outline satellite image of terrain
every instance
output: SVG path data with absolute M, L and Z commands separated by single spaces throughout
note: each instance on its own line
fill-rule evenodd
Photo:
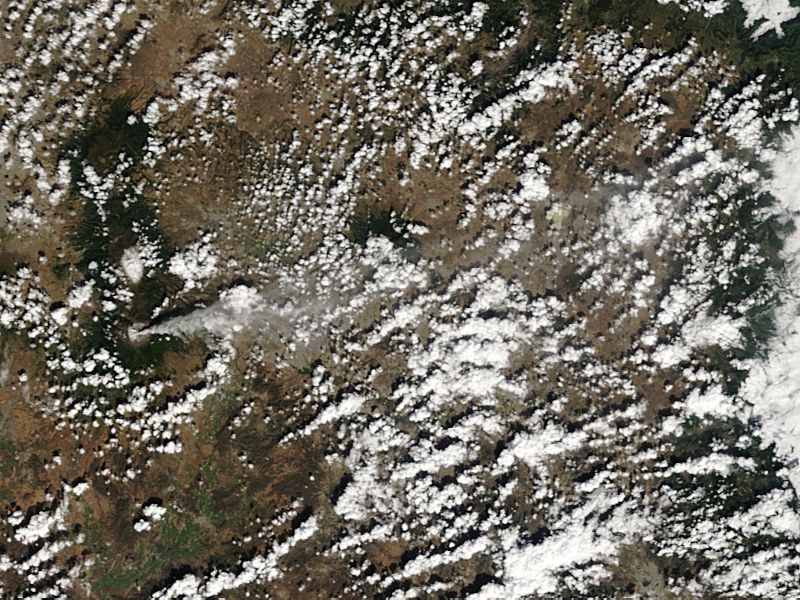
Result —
M 790 0 L 0 0 L 0 599 L 204 599 L 800 599 L 800 1 Z

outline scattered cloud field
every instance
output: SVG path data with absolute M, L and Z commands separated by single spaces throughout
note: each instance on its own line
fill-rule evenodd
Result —
M 386 598 L 792 598 L 800 594 L 800 425 L 798 355 L 800 348 L 799 109 L 800 9 L 787 1 L 501 2 L 172 2 L 57 1 L 2 4 L 0 95 L 0 596 L 10 598 Z

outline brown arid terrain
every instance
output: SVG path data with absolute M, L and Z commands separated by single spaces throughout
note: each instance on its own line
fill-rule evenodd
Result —
M 800 594 L 800 514 L 795 426 L 796 236 L 800 20 L 788 0 L 655 0 L 299 2 L 0 2 L 0 597 L 12 599 L 379 598 L 794 598 Z

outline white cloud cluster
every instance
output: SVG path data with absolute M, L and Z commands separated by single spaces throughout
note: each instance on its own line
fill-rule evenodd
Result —
M 213 598 L 226 591 L 259 581 L 271 581 L 281 576 L 281 572 L 278 562 L 291 551 L 293 547 L 312 536 L 318 530 L 317 518 L 312 516 L 297 527 L 291 534 L 285 542 L 275 544 L 267 554 L 242 562 L 238 572 L 213 572 L 210 576 L 201 579 L 195 575 L 188 575 L 172 584 L 169 588 L 157 592 L 152 596 L 153 600 L 165 600 Z
M 76 564 L 73 568 L 66 570 L 55 564 L 56 558 L 75 546 L 83 543 L 84 535 L 70 536 L 66 534 L 69 527 L 68 519 L 71 503 L 89 489 L 89 483 L 83 482 L 72 486 L 64 484 L 61 491 L 61 500 L 55 505 L 53 510 L 39 512 L 26 519 L 20 511 L 16 511 L 5 520 L 13 532 L 10 538 L 23 545 L 29 551 L 18 560 L 9 555 L 0 555 L 0 573 L 13 570 L 17 575 L 24 576 L 33 591 L 45 580 L 53 583 L 48 588 L 38 590 L 37 594 L 32 596 L 26 595 L 25 598 L 55 598 L 64 597 L 75 582 L 85 575 L 85 570 L 91 566 L 91 561 Z M 48 494 L 48 501 L 55 499 Z
M 749 376 L 742 391 L 743 396 L 752 406 L 753 414 L 761 420 L 764 432 L 770 440 L 775 442 L 781 453 L 792 460 L 790 470 L 792 481 L 796 489 L 800 490 L 800 445 L 797 441 L 800 430 L 800 375 L 796 367 L 796 358 L 800 353 L 800 318 L 798 314 L 800 286 L 800 227 L 796 226 L 785 242 L 782 255 L 787 262 L 786 288 L 782 294 L 782 303 L 775 312 L 776 335 L 770 343 L 766 358 L 749 363 Z M 778 211 L 798 224 L 800 217 L 800 130 L 796 125 L 782 143 L 772 162 L 773 177 L 768 188 L 779 201 Z
M 184 282 L 183 292 L 198 288 L 204 281 L 217 275 L 219 271 L 218 267 L 219 257 L 212 243 L 213 239 L 212 234 L 206 233 L 198 240 L 189 244 L 184 248 L 175 253 L 170 259 L 168 267 L 169 272 L 179 276 Z
M 800 14 L 800 8 L 791 4 L 788 0 L 741 0 L 742 5 L 747 12 L 746 27 L 758 26 L 752 34 L 752 38 L 757 38 L 774 29 L 779 38 L 783 36 L 782 24 L 795 18 Z

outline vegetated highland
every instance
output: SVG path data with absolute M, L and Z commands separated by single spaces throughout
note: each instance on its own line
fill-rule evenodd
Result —
M 800 10 L 781 0 L 436 2 L 402 1 L 6 1 L 0 5 L 0 359 L 0 597 L 21 599 L 70 598 L 792 598 L 800 594 L 800 514 L 791 371 L 798 236 L 794 229 L 800 82 Z

